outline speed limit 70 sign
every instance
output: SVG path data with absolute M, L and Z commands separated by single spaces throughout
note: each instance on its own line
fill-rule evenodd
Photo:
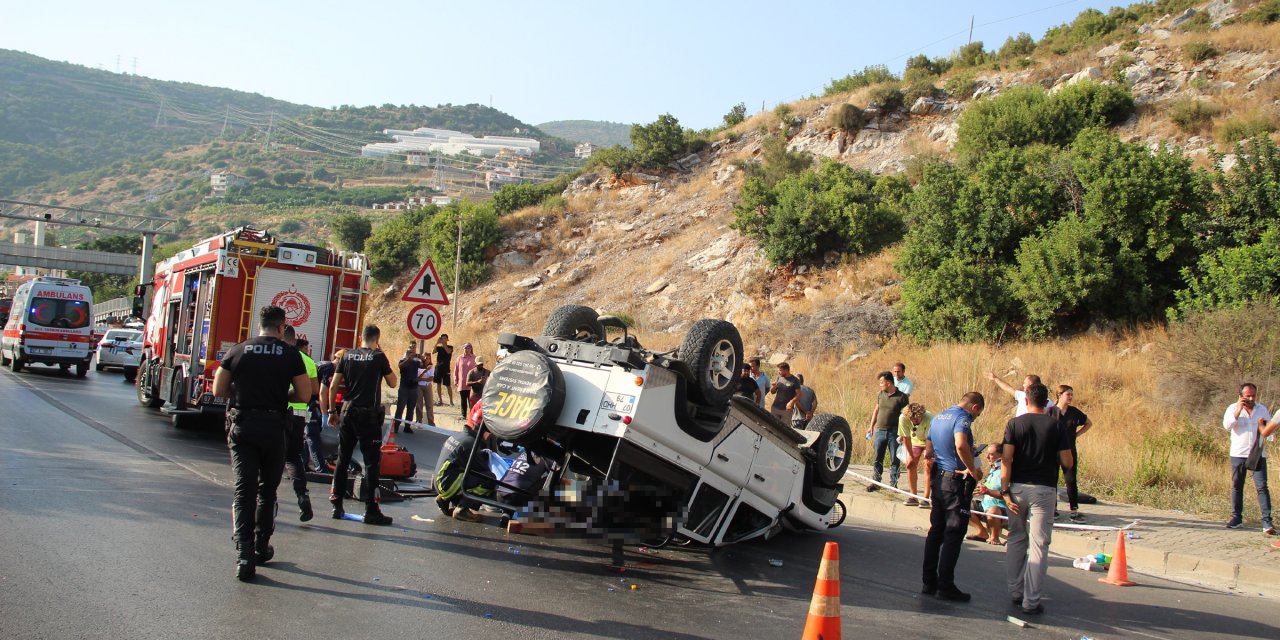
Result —
M 421 304 L 412 308 L 407 317 L 407 324 L 409 332 L 418 340 L 428 340 L 432 338 L 439 332 L 442 322 L 439 312 L 432 306 L 428 304 Z

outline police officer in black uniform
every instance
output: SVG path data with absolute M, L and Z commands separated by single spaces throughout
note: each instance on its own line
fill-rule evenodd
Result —
M 329 407 L 337 407 L 336 398 L 339 388 L 345 387 L 339 434 L 339 456 L 336 463 L 330 497 L 333 518 L 340 519 L 345 513 L 343 506 L 349 464 L 355 447 L 359 444 L 364 460 L 364 478 L 368 493 L 364 522 L 373 525 L 390 525 L 393 519 L 380 512 L 377 495 L 379 478 L 383 422 L 386 414 L 381 403 L 381 384 L 383 380 L 394 389 L 398 381 L 397 376 L 379 345 L 380 331 L 376 325 L 367 325 L 363 331 L 363 344 L 361 348 L 347 350 L 336 364 L 336 369 L 329 388 Z M 338 409 L 334 408 L 330 410 L 330 422 L 339 417 Z
M 215 375 L 213 391 L 216 396 L 230 399 L 226 423 L 227 439 L 235 478 L 233 505 L 233 536 L 238 552 L 235 576 L 243 582 L 254 578 L 256 565 L 266 564 L 275 554 L 268 541 L 273 533 L 277 490 L 283 474 L 286 432 L 289 426 L 288 401 L 306 401 L 311 388 L 303 360 L 297 350 L 280 340 L 287 316 L 281 307 L 267 306 L 260 309 L 260 333 L 258 337 L 232 347 L 223 359 Z

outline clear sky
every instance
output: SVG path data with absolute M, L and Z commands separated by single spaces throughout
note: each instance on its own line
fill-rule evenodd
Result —
M 435 2 L 425 0 L 309 1 L 285 0 L 0 0 L 0 46 L 60 61 L 131 72 L 150 77 L 230 88 L 315 106 L 402 104 L 489 103 L 529 124 L 572 118 L 646 123 L 668 111 L 690 128 L 713 127 L 734 104 L 745 101 L 749 112 L 821 92 L 825 83 L 871 64 L 885 63 L 897 73 L 911 54 L 945 55 L 966 43 L 971 16 L 976 20 L 973 38 L 997 49 L 1009 35 L 1024 31 L 1039 39 L 1047 28 L 1068 21 L 1088 6 L 1105 9 L 1114 3 L 1085 0 L 826 1 L 680 0 L 518 2 L 511 0 Z

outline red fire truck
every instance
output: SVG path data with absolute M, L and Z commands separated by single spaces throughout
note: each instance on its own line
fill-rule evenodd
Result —
M 178 428 L 194 417 L 225 414 L 224 400 L 212 396 L 212 381 L 217 366 L 229 348 L 257 334 L 257 312 L 261 306 L 274 305 L 284 308 L 299 337 L 307 337 L 317 361 L 339 349 L 357 346 L 366 308 L 363 303 L 370 276 L 365 257 L 357 253 L 335 253 L 323 248 L 279 241 L 268 233 L 248 226 L 205 240 L 157 265 L 154 282 L 141 285 L 137 294 L 143 297 L 148 287 L 155 287 L 144 331 L 142 359 L 136 380 L 138 402 L 170 416 Z

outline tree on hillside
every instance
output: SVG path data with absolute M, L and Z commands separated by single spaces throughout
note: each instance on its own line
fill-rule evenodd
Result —
M 632 127 L 630 138 L 633 150 L 640 163 L 647 168 L 657 168 L 679 158 L 685 149 L 685 138 L 684 131 L 675 117 L 669 114 L 662 114 L 652 123 L 645 125 L 636 124 Z
M 746 104 L 741 102 L 736 105 L 727 113 L 723 117 L 723 122 L 726 127 L 732 127 L 746 120 Z
M 455 273 L 455 262 L 458 256 L 458 226 L 461 219 L 462 233 L 460 287 L 471 288 L 482 283 L 489 277 L 490 269 L 485 260 L 486 251 L 497 244 L 502 237 L 497 215 L 490 204 L 463 201 L 447 206 L 433 217 L 425 233 L 424 253 L 426 257 L 432 259 L 440 276 L 448 287 L 452 287 Z
M 346 249 L 358 252 L 364 251 L 365 244 L 372 232 L 372 224 L 367 217 L 356 213 L 347 213 L 334 218 L 332 222 L 332 227 L 339 244 Z

